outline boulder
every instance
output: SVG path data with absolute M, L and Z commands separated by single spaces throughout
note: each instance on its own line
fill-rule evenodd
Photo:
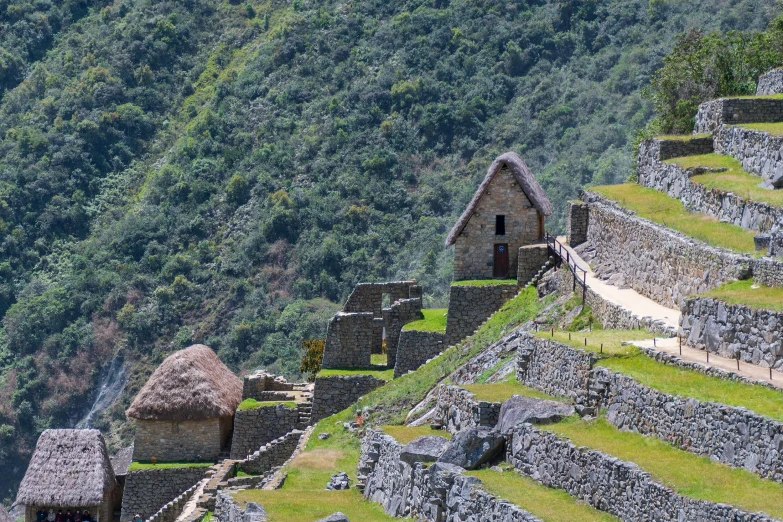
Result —
M 446 452 L 439 458 L 437 462 L 452 464 L 467 469 L 474 469 L 487 462 L 501 452 L 505 439 L 499 432 L 493 429 L 473 427 L 463 430 L 455 436 Z
M 402 448 L 400 456 L 400 460 L 412 465 L 416 462 L 435 462 L 448 448 L 450 443 L 446 438 L 438 436 L 422 436 L 412 441 Z
M 345 490 L 349 489 L 350 485 L 350 479 L 346 472 L 339 472 L 332 475 L 329 482 L 326 487 L 327 490 Z
M 315 522 L 350 522 L 346 515 L 341 512 L 337 512 L 327 517 L 318 520 Z
M 562 417 L 572 415 L 575 411 L 573 406 L 554 401 L 523 396 L 514 395 L 503 403 L 500 410 L 496 428 L 502 435 L 520 423 L 543 423 L 556 422 Z

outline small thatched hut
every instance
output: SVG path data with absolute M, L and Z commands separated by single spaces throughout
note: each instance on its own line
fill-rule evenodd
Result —
M 11 516 L 4 508 L 1 503 L 0 506 L 0 522 L 15 522 L 13 518 Z
M 128 417 L 136 419 L 137 423 L 133 457 L 134 461 L 149 461 L 155 459 L 162 462 L 183 461 L 207 461 L 217 459 L 223 448 L 230 443 L 233 427 L 233 416 L 242 398 L 242 381 L 229 370 L 209 347 L 202 345 L 193 345 L 168 357 L 158 368 L 143 387 L 126 413 Z
M 37 509 L 88 510 L 102 522 L 111 520 L 115 508 L 119 507 L 122 492 L 115 478 L 103 437 L 98 430 L 81 430 L 57 429 L 44 431 L 39 438 L 32 458 L 17 495 L 17 503 L 25 506 L 25 522 L 34 522 Z

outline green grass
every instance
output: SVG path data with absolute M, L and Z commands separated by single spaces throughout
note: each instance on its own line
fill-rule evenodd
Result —
M 446 317 L 447 309 L 422 309 L 423 319 L 411 322 L 404 325 L 403 330 L 410 330 L 445 333 L 447 319 Z
M 154 464 L 146 461 L 135 461 L 130 464 L 128 472 L 152 469 L 190 468 L 196 468 L 213 466 L 214 462 L 159 462 Z
M 759 186 L 762 180 L 760 176 L 753 175 L 744 170 L 739 162 L 732 157 L 716 154 L 705 154 L 707 155 L 689 156 L 677 158 L 666 161 L 686 169 L 701 167 L 727 170 L 720 172 L 711 172 L 697 175 L 690 178 L 692 182 L 702 185 L 706 188 L 718 190 L 727 193 L 731 192 L 746 200 L 761 202 L 774 206 L 783 207 L 783 191 L 766 189 Z
M 451 435 L 448 431 L 431 429 L 429 425 L 421 426 L 389 425 L 380 426 L 383 432 L 392 437 L 401 444 L 406 444 L 422 436 L 438 436 L 451 440 Z
M 783 484 L 763 479 L 746 470 L 734 468 L 712 461 L 707 457 L 700 456 L 678 449 L 659 439 L 617 429 L 602 418 L 587 422 L 575 416 L 541 428 L 568 438 L 577 446 L 587 446 L 604 452 L 624 460 L 633 462 L 657 479 L 682 494 L 692 498 L 725 503 L 753 512 L 761 511 L 778 518 L 783 517 Z
M 460 280 L 452 282 L 452 286 L 477 286 L 498 285 L 502 285 L 517 284 L 517 280 L 514 278 L 509 278 L 505 279 L 494 279 L 472 280 Z
M 371 365 L 376 366 L 384 366 L 384 368 L 387 364 L 387 354 L 383 353 L 384 354 L 371 354 Z
M 712 134 L 708 133 L 703 133 L 699 134 L 669 135 L 662 135 L 655 138 L 656 140 L 667 141 L 689 141 L 693 139 L 697 139 L 710 138 Z
M 337 511 L 344 513 L 349 519 L 365 522 L 389 522 L 399 520 L 385 514 L 382 506 L 363 498 L 360 492 L 354 488 L 344 491 L 325 491 L 325 482 L 320 490 L 274 490 L 270 491 L 260 490 L 252 490 L 240 491 L 234 496 L 243 508 L 246 502 L 256 502 L 263 506 L 269 515 L 268 522 L 311 522 L 318 519 L 324 518 Z
M 522 384 L 515 380 L 510 380 L 504 382 L 462 385 L 461 387 L 474 394 L 476 400 L 491 402 L 502 402 L 514 395 L 522 395 L 541 399 L 562 400 L 566 400 L 554 397 Z
M 654 189 L 643 187 L 633 182 L 623 184 L 592 187 L 591 190 L 617 202 L 624 207 L 635 212 L 639 216 L 675 230 L 713 246 L 724 248 L 737 252 L 755 254 L 754 239 L 755 232 L 743 229 L 735 225 L 719 222 L 717 218 L 705 214 L 688 212 L 680 200 L 668 196 Z
M 521 475 L 512 469 L 500 472 L 489 469 L 482 469 L 465 473 L 478 478 L 483 482 L 483 489 L 491 494 L 507 500 L 531 513 L 546 522 L 609 522 L 619 520 L 610 514 L 604 513 L 573 497 L 564 491 L 547 487 L 536 482 L 531 478 Z
M 750 95 L 734 96 L 722 97 L 728 99 L 783 99 L 783 94 L 773 94 L 769 95 Z
M 258 401 L 252 398 L 249 398 L 242 401 L 238 407 L 238 410 L 251 410 L 263 407 L 276 406 L 281 404 L 288 408 L 296 408 L 297 406 L 296 401 Z
M 638 352 L 633 346 L 627 345 L 623 346 L 623 342 L 638 340 L 653 339 L 654 334 L 646 330 L 597 330 L 582 332 L 571 332 L 555 330 L 553 336 L 550 330 L 541 330 L 535 333 L 537 337 L 554 340 L 578 349 L 589 351 L 604 357 L 615 355 L 626 355 Z M 588 341 L 585 347 L 585 337 Z
M 764 132 L 766 132 L 771 135 L 778 136 L 783 136 L 783 122 L 770 122 L 768 123 L 753 123 L 736 125 L 736 126 L 753 130 Z
M 769 287 L 755 284 L 751 279 L 727 283 L 700 295 L 714 298 L 730 304 L 735 304 L 744 305 L 755 308 L 779 311 L 783 310 L 783 287 Z
M 323 369 L 316 375 L 319 377 L 337 376 L 358 375 L 371 375 L 381 380 L 388 381 L 393 380 L 394 368 L 389 369 L 384 364 L 373 368 L 359 369 L 352 368 L 346 369 Z

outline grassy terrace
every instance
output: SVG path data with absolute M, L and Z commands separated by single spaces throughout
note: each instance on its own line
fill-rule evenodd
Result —
M 472 280 L 460 280 L 452 282 L 452 286 L 476 286 L 499 285 L 504 285 L 517 284 L 517 280 L 514 278 L 507 279 L 494 279 Z
M 240 410 L 251 410 L 263 407 L 276 406 L 281 404 L 288 408 L 296 408 L 297 406 L 296 401 L 258 401 L 252 398 L 248 398 L 241 402 L 238 408 Z
M 662 135 L 655 138 L 656 140 L 669 141 L 689 141 L 695 139 L 711 138 L 711 133 L 702 133 L 700 134 L 694 134 L 672 135 Z
M 760 511 L 778 518 L 783 517 L 783 484 L 763 479 L 746 470 L 733 468 L 673 447 L 659 439 L 619 430 L 601 418 L 586 422 L 575 416 L 541 428 L 570 439 L 576 446 L 586 446 L 634 463 L 657 479 L 682 494 L 693 498 L 725 503 L 753 512 Z
M 371 375 L 379 379 L 388 381 L 393 379 L 394 368 L 387 368 L 387 354 L 371 354 L 371 366 L 367 368 L 327 369 L 323 369 L 316 375 L 321 377 L 334 376 L 361 375 Z
M 134 471 L 138 471 L 152 469 L 190 468 L 195 468 L 208 467 L 214 464 L 214 462 L 159 462 L 154 464 L 150 462 L 142 461 L 135 461 L 130 464 L 128 470 L 129 472 Z
M 564 491 L 544 486 L 527 477 L 507 468 L 509 470 L 501 472 L 485 469 L 467 472 L 483 481 L 483 489 L 492 494 L 509 501 L 547 522 L 568 522 L 579 521 L 594 522 L 606 522 L 619 520 L 613 516 L 599 511 L 569 495 Z
M 410 330 L 445 333 L 446 329 L 447 316 L 446 318 L 447 309 L 422 309 L 423 319 L 411 322 L 403 326 L 403 330 Z
M 643 187 L 634 183 L 624 183 L 626 184 L 598 186 L 590 189 L 634 212 L 639 216 L 677 231 L 713 246 L 725 248 L 736 252 L 754 254 L 755 250 L 753 239 L 756 233 L 731 224 L 719 222 L 717 218 L 705 214 L 688 212 L 679 200 L 668 196 L 654 189 Z
M 772 122 L 768 123 L 753 123 L 737 125 L 737 126 L 757 131 L 766 132 L 771 135 L 778 136 L 783 136 L 783 122 Z
M 555 331 L 554 339 L 575 348 L 593 352 L 602 357 L 598 364 L 612 370 L 629 376 L 647 386 L 665 393 L 694 398 L 701 401 L 717 402 L 733 406 L 743 407 L 776 420 L 783 421 L 783 393 L 777 390 L 716 378 L 693 371 L 662 364 L 642 354 L 640 350 L 630 345 L 622 345 L 623 341 L 650 339 L 654 335 L 644 330 L 621 331 L 613 330 L 592 331 L 594 332 L 572 333 L 570 342 L 567 332 Z M 552 338 L 550 332 L 538 332 L 538 336 L 544 338 Z M 585 336 L 588 341 L 587 347 L 583 346 Z M 603 355 L 599 354 L 603 342 Z
M 762 202 L 774 206 L 783 206 L 783 191 L 767 189 L 758 186 L 761 182 L 761 177 L 751 174 L 744 170 L 739 162 L 732 157 L 712 153 L 710 154 L 675 158 L 665 161 L 687 169 L 702 167 L 713 169 L 726 169 L 725 171 L 700 174 L 690 178 L 692 182 L 702 185 L 709 189 L 715 189 L 723 192 L 732 193 L 747 200 Z
M 755 308 L 779 311 L 783 310 L 783 288 L 779 287 L 769 287 L 757 284 L 752 280 L 745 280 L 727 283 L 707 292 L 701 295 L 714 298 L 730 304 L 740 304 Z

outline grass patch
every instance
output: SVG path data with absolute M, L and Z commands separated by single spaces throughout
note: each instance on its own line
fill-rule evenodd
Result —
M 705 214 L 688 212 L 680 200 L 668 196 L 654 189 L 643 187 L 634 183 L 600 186 L 589 189 L 619 203 L 624 207 L 635 212 L 639 216 L 677 231 L 713 246 L 724 248 L 737 252 L 755 254 L 754 237 L 756 232 L 743 229 L 735 225 L 721 222 L 716 218 Z
M 536 482 L 532 479 L 522 475 L 511 469 L 502 472 L 494 471 L 490 469 L 467 471 L 466 474 L 479 478 L 483 483 L 483 489 L 522 508 L 546 522 L 571 522 L 575 521 L 594 522 L 606 522 L 619 520 L 608 513 L 602 512 L 571 496 L 562 490 L 547 487 Z
M 617 429 L 602 418 L 587 422 L 574 416 L 541 428 L 568 438 L 577 446 L 585 446 L 602 451 L 624 460 L 634 462 L 657 479 L 682 494 L 697 499 L 727 503 L 752 512 L 761 511 L 778 518 L 783 517 L 783 485 L 761 478 L 747 470 L 734 468 L 712 461 L 707 457 L 700 456 L 678 449 L 659 439 Z
M 339 376 L 356 375 L 371 375 L 381 380 L 388 381 L 393 380 L 394 369 L 387 368 L 386 365 L 380 365 L 369 368 L 363 369 L 350 368 L 348 369 L 322 369 L 317 375 L 317 377 Z
M 256 502 L 263 506 L 269 517 L 269 522 L 296 522 L 311 521 L 323 518 L 337 511 L 343 512 L 349 519 L 366 522 L 389 522 L 398 520 L 384 513 L 382 506 L 363 498 L 360 492 L 354 488 L 344 491 L 324 491 L 325 483 L 320 490 L 305 491 L 295 490 L 275 490 L 271 491 L 257 490 L 240 491 L 234 497 L 243 507 L 246 502 Z
M 475 378 L 475 383 L 480 384 L 488 383 L 487 382 L 500 368 L 507 364 L 512 360 L 516 359 L 516 353 L 512 353 L 507 355 L 499 361 L 493 366 L 485 370 Z M 513 371 L 510 375 L 513 377 L 514 373 Z
M 753 280 L 744 280 L 724 284 L 700 295 L 707 297 L 711 297 L 732 304 L 744 305 L 755 308 L 779 311 L 783 310 L 783 287 L 769 287 L 761 285 L 756 285 Z
M 152 469 L 190 468 L 198 468 L 202 467 L 206 468 L 213 465 L 215 462 L 158 462 L 154 464 L 147 461 L 135 461 L 130 464 L 128 472 Z
M 551 330 L 542 330 L 535 333 L 538 338 L 551 339 L 581 350 L 592 352 L 600 356 L 606 357 L 620 355 L 629 355 L 639 352 L 635 347 L 621 344 L 626 341 L 652 339 L 655 335 L 649 331 L 640 329 L 641 330 L 597 330 L 577 333 L 555 330 L 553 336 Z M 585 337 L 588 341 L 585 346 Z
M 766 189 L 759 186 L 762 180 L 760 176 L 753 175 L 744 170 L 739 162 L 732 157 L 716 154 L 705 154 L 707 155 L 689 156 L 672 159 L 666 161 L 686 169 L 692 169 L 698 167 L 703 167 L 713 169 L 727 169 L 721 172 L 710 172 L 693 176 L 689 179 L 693 182 L 702 185 L 706 188 L 713 189 L 728 193 L 733 193 L 747 200 L 761 202 L 774 206 L 783 207 L 783 191 Z
M 765 132 L 771 135 L 778 136 L 783 136 L 783 122 L 770 122 L 768 123 L 753 123 L 737 125 L 739 127 L 745 128 L 758 131 Z
M 371 354 L 371 366 L 387 366 L 388 362 L 387 355 L 388 354 L 385 353 L 381 354 Z
M 447 430 L 433 430 L 429 425 L 421 426 L 387 425 L 381 427 L 382 431 L 396 440 L 401 444 L 406 444 L 422 436 L 439 436 L 450 440 L 452 436 Z
M 772 94 L 770 95 L 750 95 L 736 96 L 722 97 L 725 99 L 783 99 L 783 94 Z
M 288 408 L 296 408 L 298 404 L 294 401 L 258 401 L 252 398 L 249 398 L 242 401 L 238 407 L 238 410 L 251 410 L 263 407 L 276 406 L 281 404 Z
M 422 309 L 423 319 L 411 322 L 403 326 L 403 330 L 410 330 L 445 333 L 447 319 L 446 317 L 447 309 Z
M 522 384 L 515 380 L 509 381 L 493 383 L 460 385 L 461 387 L 474 394 L 476 400 L 491 402 L 502 402 L 514 395 L 521 395 L 535 398 L 566 401 L 569 399 L 560 399 L 544 393 Z
M 516 285 L 518 281 L 514 278 L 509 278 L 507 279 L 494 279 L 472 280 L 460 280 L 452 282 L 452 286 L 477 286 L 500 285 L 507 285 L 512 284 Z
M 703 133 L 699 134 L 694 134 L 672 135 L 666 135 L 658 136 L 654 139 L 664 141 L 689 141 L 695 139 L 702 139 L 711 137 L 711 133 Z

